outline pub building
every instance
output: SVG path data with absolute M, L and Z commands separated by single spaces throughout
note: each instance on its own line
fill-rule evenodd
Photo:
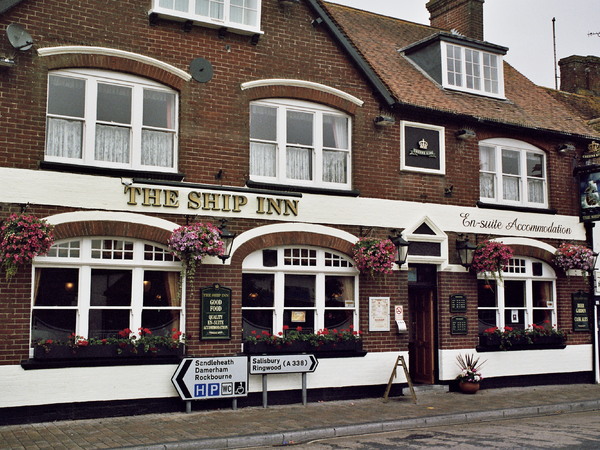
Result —
M 360 343 L 308 349 L 319 360 L 316 369 L 306 375 L 308 401 L 381 396 L 401 355 L 413 383 L 455 387 L 458 355 L 474 354 L 486 360 L 483 388 L 551 383 L 593 383 L 594 347 L 590 315 L 591 285 L 586 271 L 558 267 L 554 255 L 561 244 L 591 245 L 591 227 L 582 223 L 575 171 L 589 145 L 600 137 L 583 119 L 505 62 L 507 47 L 483 40 L 483 0 L 423 0 L 432 20 L 428 26 L 316 0 L 256 0 L 246 1 L 130 0 L 113 4 L 95 0 L 63 2 L 0 1 L 0 28 L 8 37 L 0 43 L 0 215 L 6 226 L 32 216 L 53 226 L 53 247 L 18 263 L 0 285 L 2 332 L 0 366 L 2 423 L 182 410 L 182 402 L 172 378 L 183 357 L 224 359 L 251 355 L 250 341 L 267 336 L 310 339 L 341 333 Z M 199 227 L 207 236 L 221 235 L 198 253 L 210 253 L 196 265 L 171 250 L 187 239 L 180 227 Z M 501 273 L 476 272 L 472 258 L 476 247 L 487 242 L 511 254 Z M 297 373 L 269 375 L 269 403 L 297 402 L 301 386 Z M 371 242 L 393 267 L 388 273 L 353 253 L 364 242 Z M 250 373 L 238 406 L 261 403 L 261 376 Z M 526 330 L 567 337 L 549 342 L 523 339 Z M 178 341 L 184 333 L 186 344 L 162 355 L 154 335 L 171 344 Z M 224 406 L 221 398 L 193 401 L 195 409 Z M 400 370 L 390 393 L 397 396 L 408 381 Z M 273 344 L 260 352 L 271 356 L 287 347 Z M 110 358 L 92 352 L 117 343 Z

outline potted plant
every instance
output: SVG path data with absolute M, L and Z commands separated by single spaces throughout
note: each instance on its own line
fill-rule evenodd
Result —
M 499 281 L 502 280 L 502 273 L 509 261 L 513 256 L 513 251 L 509 246 L 501 242 L 488 240 L 479 244 L 475 250 L 472 263 L 470 269 L 478 274 L 483 273 L 487 282 L 489 273 Z
M 128 328 L 119 331 L 115 336 L 104 338 L 87 338 L 72 333 L 63 341 L 48 339 L 40 339 L 34 343 L 34 359 L 39 360 L 103 359 L 110 358 L 121 358 L 164 357 L 181 356 L 185 342 L 185 335 L 174 327 L 169 334 L 162 335 L 154 334 L 147 328 L 140 328 L 136 334 Z
M 30 263 L 36 256 L 46 254 L 54 242 L 53 231 L 53 226 L 43 219 L 39 219 L 32 215 L 17 214 L 13 213 L 6 219 L 5 219 L 0 227 L 0 266 L 5 272 L 6 279 L 9 280 L 17 273 L 18 266 Z
M 585 246 L 576 244 L 562 243 L 557 249 L 554 255 L 554 263 L 564 271 L 568 275 L 570 270 L 581 270 L 584 278 L 586 279 L 589 271 L 593 270 L 596 256 L 592 250 Z
M 387 274 L 391 273 L 395 262 L 396 248 L 390 239 L 381 239 L 366 237 L 362 237 L 352 247 L 353 257 L 357 269 L 362 273 L 368 272 L 372 277 L 377 273 L 382 273 Z
M 210 223 L 201 223 L 200 222 L 179 227 L 173 231 L 168 240 L 168 246 L 171 252 L 180 259 L 183 265 L 181 275 L 181 279 L 185 278 L 192 284 L 196 268 L 204 256 L 219 256 L 223 254 L 225 249 L 223 241 L 221 239 L 221 232 L 217 227 Z
M 314 333 L 305 331 L 299 326 L 293 329 L 284 324 L 283 331 L 273 335 L 268 331 L 264 330 L 260 333 L 254 330 L 244 339 L 244 352 L 249 354 L 290 353 L 301 353 L 306 352 L 323 354 L 327 353 L 338 354 L 345 352 L 350 354 L 362 351 L 361 332 L 353 330 L 352 326 L 345 329 L 322 329 Z
M 480 389 L 480 383 L 483 378 L 480 371 L 481 368 L 486 361 L 480 362 L 480 358 L 473 355 L 465 355 L 459 354 L 457 357 L 457 364 L 461 370 L 459 374 L 456 378 L 458 382 L 460 391 L 464 393 L 474 394 Z

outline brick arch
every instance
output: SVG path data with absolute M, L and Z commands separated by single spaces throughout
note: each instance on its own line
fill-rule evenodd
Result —
M 351 115 L 355 115 L 358 107 L 356 104 L 333 94 L 305 87 L 276 85 L 270 86 L 263 86 L 250 89 L 245 92 L 246 100 L 248 101 L 272 98 L 285 98 L 310 101 L 326 105 L 343 111 Z
M 352 243 L 338 237 L 331 236 L 317 233 L 294 231 L 292 232 L 282 232 L 265 234 L 254 238 L 241 245 L 235 252 L 232 257 L 235 261 L 241 263 L 251 253 L 257 250 L 271 247 L 289 245 L 307 245 L 334 250 L 351 257 L 352 249 Z
M 111 236 L 137 239 L 155 242 L 165 246 L 171 233 L 166 230 L 148 225 L 129 222 L 117 221 L 79 221 L 74 222 L 62 223 L 55 226 L 54 231 L 55 240 L 59 240 L 77 237 L 102 236 Z
M 186 85 L 186 80 L 162 68 L 153 65 L 123 57 L 112 55 L 77 53 L 63 53 L 45 56 L 44 60 L 49 70 L 72 68 L 91 68 L 109 70 L 131 74 L 154 80 L 180 91 Z

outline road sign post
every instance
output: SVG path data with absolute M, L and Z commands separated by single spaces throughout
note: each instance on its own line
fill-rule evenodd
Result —
M 225 398 L 232 398 L 235 403 L 236 397 L 248 396 L 248 359 L 244 356 L 226 357 L 184 358 L 176 370 L 172 378 L 172 382 L 181 398 L 186 401 Z
M 306 374 L 315 371 L 318 364 L 318 360 L 314 355 L 304 354 L 298 354 L 296 355 L 273 355 L 251 356 L 249 370 L 251 374 L 262 374 L 263 404 L 264 409 L 268 406 L 267 397 L 268 392 L 267 379 L 267 375 L 272 374 L 302 373 L 302 401 L 303 405 L 307 405 L 307 391 Z

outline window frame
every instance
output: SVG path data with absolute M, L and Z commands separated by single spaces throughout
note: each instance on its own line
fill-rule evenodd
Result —
M 182 286 L 180 293 L 179 305 L 153 306 L 144 304 L 144 271 L 181 273 L 181 263 L 176 257 L 172 256 L 166 246 L 147 241 L 119 237 L 101 236 L 64 239 L 55 242 L 47 255 L 35 257 L 32 267 L 31 314 L 30 333 L 33 341 L 33 319 L 35 310 L 75 311 L 75 334 L 86 338 L 94 336 L 89 336 L 89 323 L 90 311 L 104 309 L 129 311 L 129 328 L 135 332 L 142 326 L 142 315 L 144 311 L 157 310 L 166 310 L 179 311 L 179 330 L 185 333 L 185 279 L 181 280 Z M 67 269 L 76 269 L 78 273 L 77 304 L 67 306 L 35 305 L 35 288 L 37 271 L 50 268 Z M 91 287 L 92 283 L 92 271 L 97 270 L 122 270 L 131 271 L 132 288 L 131 288 L 131 305 L 92 305 Z M 92 248 L 92 241 L 105 240 L 132 243 L 131 259 L 98 258 L 98 250 Z M 110 253 L 110 250 L 101 250 L 102 253 Z M 151 260 L 145 259 L 145 255 L 150 255 Z M 124 251 L 114 250 L 118 254 Z
M 542 150 L 532 145 L 522 141 L 505 139 L 489 139 L 480 141 L 478 146 L 479 152 L 479 164 L 480 202 L 511 206 L 545 209 L 549 207 L 548 164 L 547 154 Z M 502 165 L 502 151 L 504 150 L 519 153 L 519 175 L 504 173 Z M 528 154 L 540 156 L 543 158 L 543 177 L 531 177 L 527 172 L 527 158 Z M 505 176 L 512 178 L 518 178 L 519 192 L 520 199 L 516 200 L 504 199 L 504 185 L 503 181 Z M 543 202 L 537 202 L 529 201 L 530 189 L 528 181 L 531 179 L 539 181 L 543 184 L 542 191 L 544 197 Z M 493 148 L 495 170 L 486 170 L 482 161 L 482 147 Z M 494 187 L 494 197 L 483 197 L 482 177 L 485 175 L 489 176 L 493 179 Z
M 493 282 L 492 290 L 495 296 L 496 305 L 494 307 L 480 306 L 481 298 L 478 298 L 478 316 L 481 311 L 495 311 L 495 322 L 497 327 L 502 330 L 507 326 L 521 329 L 512 323 L 506 323 L 507 312 L 511 310 L 522 311 L 524 315 L 523 322 L 524 329 L 530 329 L 534 322 L 534 311 L 549 311 L 551 317 L 547 327 L 557 327 L 557 297 L 556 276 L 554 271 L 547 263 L 533 258 L 521 256 L 514 256 L 502 273 L 503 282 Z M 525 290 L 524 297 L 525 305 L 521 307 L 511 306 L 506 306 L 506 281 L 523 281 Z M 533 282 L 551 282 L 551 306 L 542 307 L 533 305 Z M 490 277 L 489 274 L 477 274 L 478 284 L 487 284 Z M 487 328 L 495 326 L 491 324 L 482 324 L 478 317 L 479 335 Z M 542 271 L 541 275 L 534 275 L 533 263 L 541 264 Z M 519 273 L 519 264 L 523 264 L 524 272 Z
M 276 121 L 275 140 L 266 140 L 249 137 L 250 144 L 249 159 L 252 160 L 252 143 L 263 143 L 275 145 L 275 177 L 253 174 L 250 166 L 250 180 L 256 182 L 285 185 L 344 190 L 351 190 L 352 184 L 352 118 L 347 114 L 339 110 L 327 106 L 305 101 L 289 99 L 264 99 L 250 102 L 249 109 L 250 122 L 252 119 L 252 106 L 271 108 L 276 109 Z M 295 112 L 313 115 L 312 132 L 313 143 L 312 147 L 312 180 L 289 178 L 287 174 L 287 146 L 296 147 L 287 143 L 287 112 Z M 346 120 L 346 135 L 347 149 L 329 147 L 325 147 L 323 139 L 323 116 L 341 117 Z M 324 172 L 323 167 L 324 155 L 325 151 L 345 152 L 346 168 L 346 181 L 343 183 L 323 181 Z M 300 149 L 308 146 L 297 145 Z
M 261 310 L 265 311 L 272 310 L 272 334 L 284 333 L 285 312 L 295 310 L 314 310 L 314 333 L 325 327 L 325 311 L 330 310 L 339 310 L 352 311 L 352 328 L 358 332 L 359 326 L 359 273 L 351 260 L 347 256 L 333 250 L 310 246 L 283 246 L 257 250 L 246 257 L 242 266 L 242 275 L 273 275 L 274 282 L 273 293 L 273 306 L 264 306 L 254 307 L 242 306 L 242 319 L 245 311 Z M 285 306 L 285 275 L 310 275 L 315 276 L 315 307 L 303 307 Z M 335 307 L 326 305 L 325 293 L 327 276 L 354 277 L 353 306 Z M 315 251 L 314 265 L 284 264 L 286 250 Z M 265 251 L 277 251 L 277 266 L 265 266 L 263 262 L 263 253 Z M 331 262 L 332 259 L 340 261 L 347 267 L 340 267 Z
M 225 27 L 229 31 L 235 32 L 241 34 L 264 34 L 260 29 L 261 24 L 262 0 L 257 0 L 256 19 L 256 24 L 246 24 L 230 21 L 232 6 L 237 6 L 231 4 L 231 0 L 223 0 L 223 19 L 213 17 L 189 12 L 195 9 L 195 0 L 183 0 L 188 2 L 187 10 L 183 11 L 159 5 L 162 0 L 153 0 L 149 14 L 157 14 L 162 17 L 178 20 L 192 21 L 197 24 L 214 28 L 220 28 Z
M 497 98 L 505 99 L 503 65 L 503 55 L 484 51 L 479 49 L 457 44 L 456 42 L 451 42 L 441 41 L 441 59 L 443 87 L 449 89 Z M 449 46 L 460 51 L 460 55 L 458 71 L 452 73 L 458 74 L 461 79 L 460 84 L 453 83 L 450 77 L 450 67 L 448 61 L 448 56 Z M 471 51 L 473 55 L 477 55 L 478 63 L 472 67 L 477 67 L 479 74 L 473 79 L 479 82 L 479 88 L 471 87 L 467 87 L 468 65 L 466 53 Z M 489 56 L 496 59 L 497 67 L 497 78 L 486 78 L 485 68 L 490 66 L 484 65 L 484 56 Z M 486 80 L 488 79 L 493 83 L 497 83 L 498 92 L 494 92 L 485 88 Z
M 44 156 L 44 162 L 62 163 L 79 166 L 107 168 L 170 173 L 177 173 L 178 164 L 179 92 L 152 80 L 119 72 L 95 69 L 62 69 L 49 71 L 47 79 L 46 136 Z M 84 106 L 83 117 L 74 117 L 62 114 L 49 113 L 51 84 L 50 80 L 53 76 L 80 80 L 85 83 L 84 92 Z M 124 125 L 130 129 L 129 142 L 129 162 L 119 162 L 100 160 L 95 159 L 95 147 L 96 127 L 98 125 Z M 131 108 L 129 124 L 119 124 L 115 122 L 107 122 L 97 119 L 98 89 L 98 84 L 103 84 L 131 89 Z M 71 157 L 47 154 L 49 149 L 48 143 L 49 125 L 51 119 L 61 119 L 82 121 L 81 157 Z M 152 91 L 164 93 L 173 96 L 173 126 L 166 128 L 144 125 L 143 120 L 145 91 Z M 172 136 L 172 161 L 171 166 L 152 165 L 142 164 L 142 142 L 144 130 L 164 132 Z

